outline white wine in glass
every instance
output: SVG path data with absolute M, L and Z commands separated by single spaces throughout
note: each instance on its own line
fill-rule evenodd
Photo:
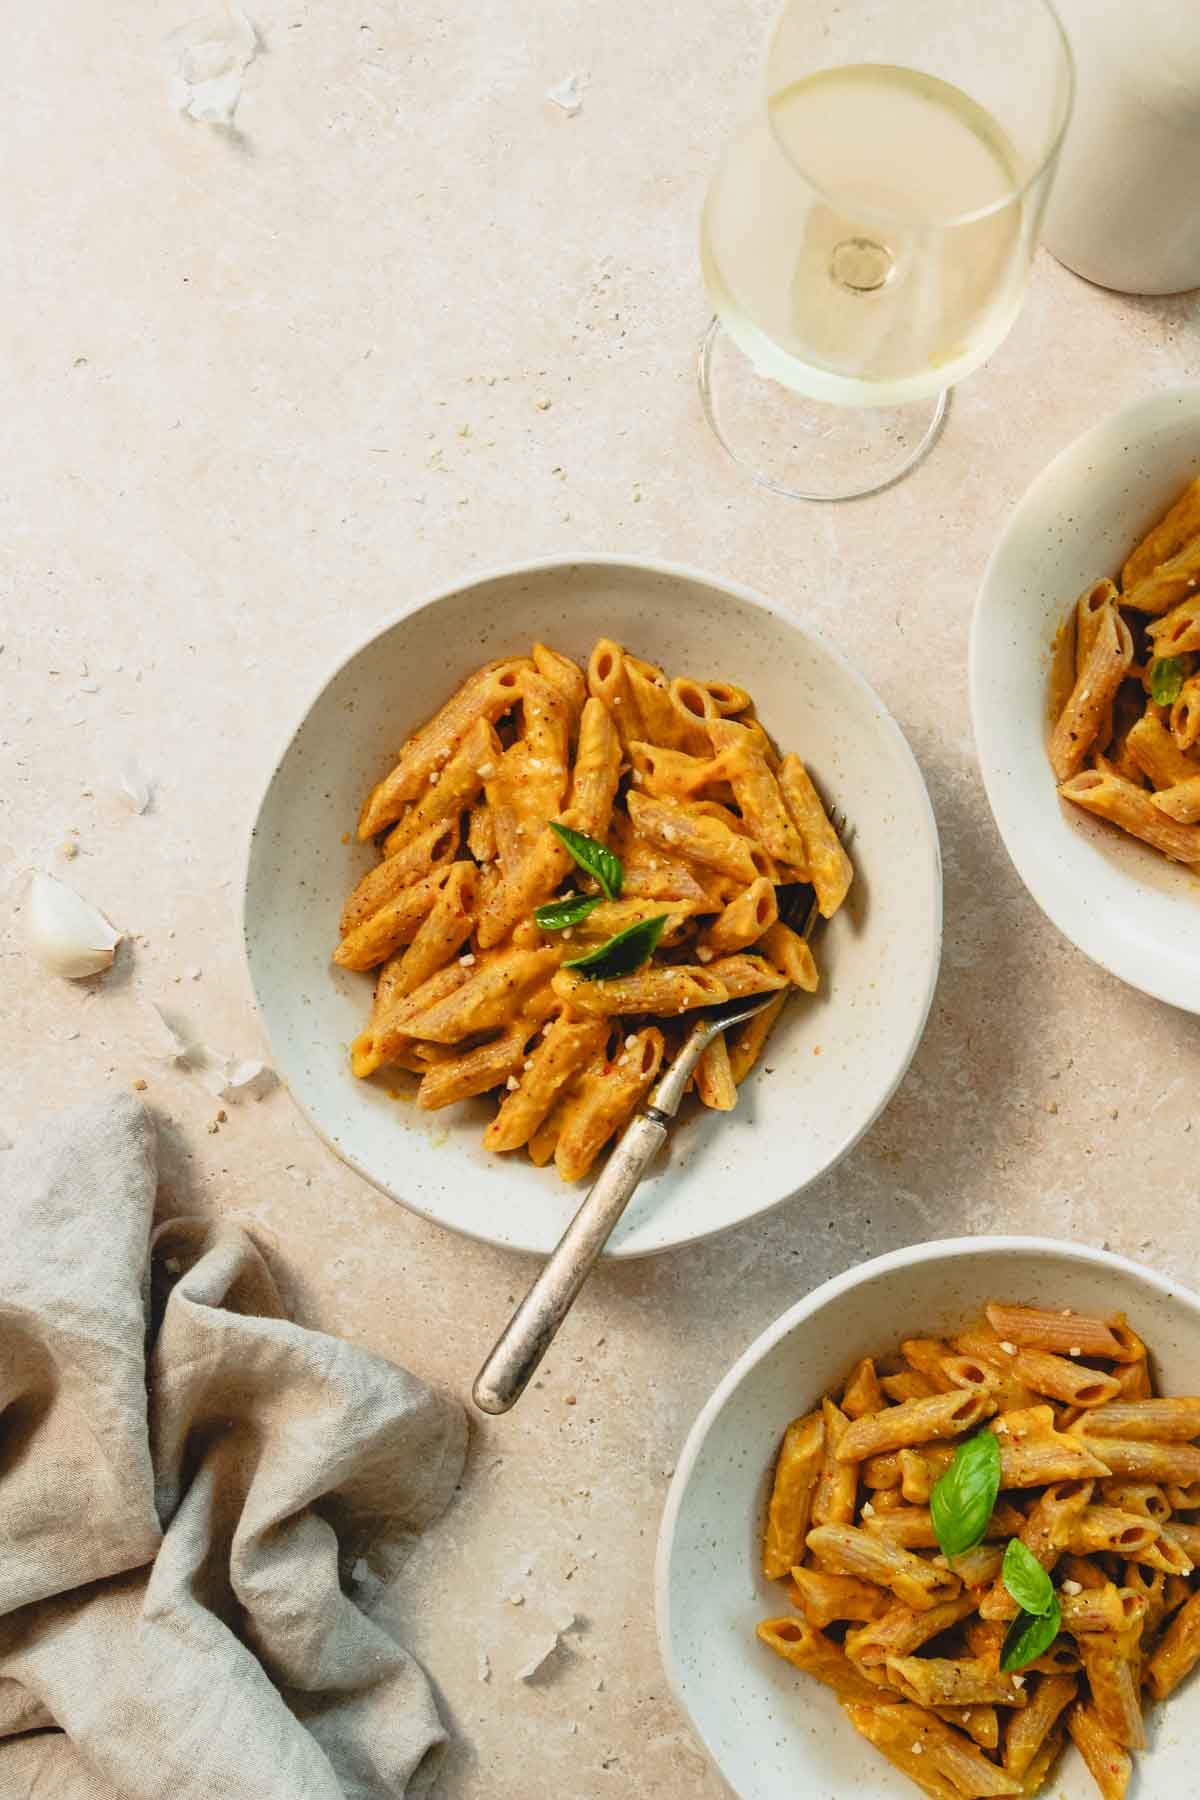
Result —
M 805 497 L 846 498 L 885 485 L 916 462 L 933 439 L 947 389 L 984 361 L 1006 334 L 1021 305 L 1053 161 L 1069 112 L 1071 72 L 1065 41 L 1046 0 L 938 0 L 893 0 L 889 6 L 860 0 L 795 0 L 771 39 L 764 98 L 729 146 L 704 205 L 701 235 L 702 268 L 719 320 L 706 338 L 701 375 L 706 411 L 727 448 L 765 485 Z M 838 49 L 898 48 L 900 39 L 929 66 L 861 59 L 831 62 Z M 1045 30 L 1041 77 L 1030 77 L 1018 28 L 1023 16 Z M 999 56 L 985 24 L 1004 14 Z M 970 12 L 979 30 L 963 29 Z

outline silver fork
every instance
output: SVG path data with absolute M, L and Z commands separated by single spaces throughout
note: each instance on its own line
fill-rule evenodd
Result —
M 675 1059 L 653 1089 L 645 1109 L 630 1120 L 601 1173 L 557 1245 L 499 1337 L 475 1380 L 472 1392 L 476 1407 L 491 1415 L 511 1410 L 532 1378 L 645 1173 L 665 1141 L 701 1055 L 720 1033 L 754 1017 L 776 998 L 774 991 L 728 1002 L 699 1014 Z M 786 894 L 779 916 L 808 940 L 820 916 L 815 895 L 806 903 L 804 893 L 807 884 L 796 884 L 796 890 Z M 848 837 L 845 816 L 834 810 L 830 818 L 840 838 Z

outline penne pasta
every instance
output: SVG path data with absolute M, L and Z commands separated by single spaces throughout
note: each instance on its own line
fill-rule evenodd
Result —
M 697 1095 L 705 1106 L 715 1110 L 730 1111 L 736 1106 L 737 1094 L 724 1034 L 715 1039 L 702 1054 L 695 1071 L 695 1083 Z
M 851 1578 L 802 1567 L 794 1567 L 791 1572 L 791 1594 L 811 1624 L 822 1629 L 835 1622 L 864 1622 L 878 1618 L 888 1607 L 888 1594 L 874 1585 Z
M 989 1323 L 1003 1347 L 1007 1343 L 1060 1355 L 1089 1356 L 1120 1362 L 1132 1362 L 1144 1358 L 1145 1348 L 1122 1320 L 1105 1320 L 1072 1311 L 1061 1312 L 989 1303 L 985 1309 Z
M 1170 732 L 1177 748 L 1185 754 L 1196 750 L 1200 745 L 1200 676 L 1194 674 L 1185 680 L 1178 696 L 1172 705 L 1170 716 Z
M 845 1649 L 852 1660 L 866 1668 L 878 1667 L 891 1655 L 906 1655 L 960 1623 L 975 1610 L 976 1602 L 971 1594 L 963 1592 L 950 1599 L 936 1602 L 932 1607 L 917 1610 L 902 1601 L 893 1604 L 876 1620 L 846 1634 Z
M 812 1504 L 823 1459 L 825 1428 L 823 1415 L 818 1412 L 793 1421 L 785 1434 L 776 1465 L 767 1514 L 763 1553 L 763 1573 L 769 1579 L 779 1579 L 802 1561 L 811 1518 Z
M 833 1689 L 843 1702 L 864 1702 L 874 1705 L 887 1694 L 856 1669 L 839 1646 L 806 1621 L 793 1617 L 762 1621 L 756 1628 L 759 1639 L 788 1662 Z
M 361 836 L 383 837 L 383 859 L 359 880 L 342 909 L 336 963 L 352 972 L 379 969 L 369 1022 L 351 1046 L 351 1071 L 364 1079 L 390 1064 L 419 1075 L 418 1104 L 436 1107 L 495 1088 L 500 1101 L 484 1143 L 497 1154 L 524 1147 L 535 1164 L 554 1160 L 563 1179 L 574 1179 L 630 1114 L 666 1047 L 659 1027 L 700 1006 L 761 994 L 773 1000 L 760 1016 L 708 1049 L 695 1075 L 695 1089 L 708 1106 L 730 1110 L 793 986 L 815 992 L 818 974 L 808 943 L 779 922 L 776 885 L 806 872 L 806 842 L 780 786 L 781 761 L 745 690 L 732 681 L 675 677 L 608 638 L 596 643 L 586 667 L 545 642 L 477 670 L 405 744 L 394 768 L 368 795 L 358 822 Z M 625 1048 L 606 1053 L 611 1018 L 629 1020 Z M 553 1012 L 569 1027 L 556 1039 L 532 1038 Z M 834 1473 L 841 1491 L 858 1485 L 853 1468 Z
M 549 1113 L 569 1081 L 604 1048 L 609 1030 L 605 1021 L 580 1021 L 564 1018 L 551 1022 L 530 1057 L 523 1056 L 522 1064 L 515 1088 L 505 1092 L 498 1112 L 485 1131 L 484 1146 L 499 1153 L 523 1147 Z
M 1079 1422 L 1080 1429 L 1089 1437 L 1118 1438 L 1174 1443 L 1186 1443 L 1200 1437 L 1200 1397 L 1163 1397 L 1110 1403 L 1090 1411 L 1086 1420 Z
M 827 1395 L 821 1403 L 825 1429 L 822 1463 L 812 1507 L 812 1524 L 850 1524 L 855 1518 L 858 1477 L 856 1465 L 838 1460 L 838 1448 L 849 1426 L 849 1419 Z
M 779 784 L 788 812 L 804 845 L 808 870 L 822 916 L 831 918 L 844 901 L 853 877 L 852 866 L 805 766 L 798 756 L 790 754 L 783 758 L 779 773 Z
M 938 1439 L 957 1436 L 977 1426 L 996 1410 L 987 1395 L 978 1392 L 954 1390 L 948 1393 L 906 1402 L 882 1413 L 863 1417 L 850 1425 L 838 1449 L 841 1460 L 859 1461 L 886 1451 L 921 1445 Z
M 854 1368 L 843 1392 L 840 1403 L 843 1414 L 849 1419 L 855 1419 L 872 1412 L 882 1410 L 884 1402 L 875 1365 L 872 1359 L 864 1358 Z
M 1089 1448 L 1108 1465 L 1107 1473 L 1116 1476 L 1126 1476 L 1158 1483 L 1200 1481 L 1200 1448 L 1190 1444 L 1148 1441 L 1141 1439 L 1096 1436 L 1086 1439 Z M 1069 1436 L 1081 1444 L 1092 1414 L 1087 1412 L 1070 1429 Z
M 1121 571 L 1121 585 L 1126 589 L 1134 587 L 1162 564 L 1169 561 L 1190 541 L 1200 535 L 1200 477 L 1191 481 L 1161 520 L 1154 526 L 1129 555 Z
M 1200 1660 L 1200 1591 L 1190 1597 L 1171 1622 L 1161 1642 L 1150 1657 L 1146 1671 L 1146 1683 L 1152 1698 L 1164 1701 Z
M 1060 1717 L 1076 1698 L 1079 1683 L 1072 1675 L 1049 1675 L 1039 1677 L 1028 1696 L 1027 1707 L 1014 1713 L 1008 1725 L 1005 1737 L 1004 1766 L 1011 1775 L 1024 1779 L 1039 1751 L 1052 1733 Z
M 647 1027 L 627 1039 L 615 1062 L 589 1065 L 566 1092 L 554 1153 L 557 1170 L 564 1181 L 576 1181 L 586 1174 L 601 1149 L 626 1122 L 653 1082 L 663 1059 L 664 1041 L 658 1028 Z
M 1100 1408 L 1119 1393 L 1119 1385 L 1114 1377 L 1061 1356 L 1041 1350 L 1024 1349 L 1012 1361 L 1012 1368 L 1017 1377 L 1033 1391 L 1074 1406 Z
M 918 1611 L 926 1610 L 958 1593 L 961 1586 L 958 1577 L 948 1570 L 938 1568 L 913 1554 L 853 1526 L 837 1524 L 812 1527 L 807 1536 L 806 1544 L 832 1573 L 854 1576 L 888 1588 L 906 1605 Z
M 1122 595 L 1122 603 L 1141 612 L 1167 616 L 1157 618 L 1148 633 L 1158 644 L 1164 640 L 1173 646 L 1166 654 L 1177 654 L 1200 647 L 1200 631 L 1183 641 L 1178 631 L 1174 634 L 1164 629 L 1172 619 L 1189 607 L 1194 609 L 1188 617 L 1195 619 L 1194 598 L 1195 590 L 1200 579 L 1200 536 L 1182 546 L 1175 555 L 1156 567 Z
M 1194 825 L 1200 821 L 1200 768 L 1195 775 L 1151 796 L 1152 804 L 1168 818 L 1179 824 Z
M 1048 1574 L 1054 1570 L 1062 1553 L 1072 1548 L 1072 1537 L 1076 1524 L 1088 1507 L 1094 1490 L 1091 1481 L 1075 1480 L 1059 1480 L 1047 1487 L 1015 1534 Z M 980 1617 L 989 1620 L 1007 1620 L 1016 1617 L 1018 1608 L 1001 1579 L 997 1578 L 989 1592 L 980 1603 Z
M 1130 757 L 1155 789 L 1162 790 L 1190 779 L 1199 771 L 1196 761 L 1178 748 L 1170 731 L 1152 711 L 1146 711 L 1127 733 L 1126 746 Z
M 1088 812 L 1116 824 L 1173 860 L 1188 864 L 1200 861 L 1200 827 L 1179 824 L 1165 815 L 1154 803 L 1154 798 L 1110 771 L 1088 770 L 1059 785 L 1060 795 Z
M 757 941 L 757 947 L 777 971 L 785 977 L 789 983 L 805 992 L 816 993 L 819 987 L 819 974 L 810 946 L 802 936 L 782 921 L 776 919 Z
M 1017 1709 L 1029 1704 L 1023 1681 L 1001 1672 L 986 1659 L 888 1656 L 884 1662 L 892 1685 L 907 1698 L 922 1706 L 958 1707 L 976 1705 L 1001 1705 Z
M 396 854 L 385 858 L 363 877 L 346 901 L 340 918 L 340 933 L 343 937 L 362 924 L 403 890 L 452 860 L 457 847 L 459 831 L 457 819 L 450 818 L 434 823 Z
M 1078 774 L 1090 749 L 1097 743 L 1105 719 L 1110 713 L 1116 693 L 1133 660 L 1133 642 L 1130 632 L 1117 607 L 1110 604 L 1096 615 L 1093 638 L 1085 662 L 1051 736 L 1049 751 L 1051 766 L 1060 785 Z
M 472 728 L 482 719 L 492 724 L 513 707 L 519 696 L 519 675 L 529 666 L 528 659 L 516 658 L 489 664 L 472 675 L 438 713 L 407 742 L 394 769 L 370 794 L 360 816 L 358 834 L 363 840 L 374 836 L 401 816 L 402 809 L 427 789 L 430 776 L 446 764 Z
M 334 951 L 333 960 L 343 968 L 360 971 L 369 969 L 385 961 L 401 946 L 411 943 L 450 878 L 450 869 L 442 868 L 405 887 L 392 899 L 347 933 Z
M 783 989 L 758 1013 L 735 1030 L 729 1050 L 730 1069 L 735 1085 L 740 1087 L 761 1055 L 771 1032 L 788 1000 L 788 989 Z
M 1132 1760 L 1127 1753 L 1105 1729 L 1094 1707 L 1078 1701 L 1067 1713 L 1067 1729 L 1097 1785 L 1103 1800 L 1124 1800 L 1132 1773 Z

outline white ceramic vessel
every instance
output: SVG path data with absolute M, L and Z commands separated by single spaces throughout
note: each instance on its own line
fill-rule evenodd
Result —
M 1124 292 L 1153 295 L 1176 293 L 1200 286 L 1200 7 L 1192 0 L 1054 0 L 1072 46 L 1076 67 L 1076 99 L 1042 230 L 1043 242 L 1060 261 L 1092 282 Z
M 310 1122 L 339 1155 L 386 1192 L 443 1225 L 499 1244 L 546 1254 L 556 1242 L 582 1195 L 521 1156 L 494 1157 L 479 1142 L 493 1103 L 483 1100 L 429 1115 L 389 1097 L 386 1080 L 355 1081 L 347 1049 L 369 1014 L 371 983 L 330 963 L 342 899 L 375 856 L 371 848 L 350 840 L 364 794 L 386 771 L 402 740 L 482 661 L 542 639 L 582 659 L 600 636 L 610 635 L 674 671 L 726 676 L 751 690 L 767 728 L 804 756 L 827 795 L 852 820 L 858 878 L 843 911 L 823 930 L 818 955 L 826 974 L 820 996 L 790 1008 L 735 1112 L 680 1120 L 664 1166 L 641 1187 L 610 1245 L 613 1255 L 640 1255 L 697 1239 L 751 1217 L 803 1189 L 844 1155 L 878 1115 L 908 1067 L 928 1013 L 941 951 L 941 875 L 936 830 L 921 775 L 905 740 L 876 695 L 840 654 L 794 616 L 742 588 L 671 565 L 596 556 L 510 568 L 421 601 L 350 653 L 304 712 L 266 787 L 249 853 L 243 922 L 250 972 L 277 1069 Z
M 937 1334 L 978 1317 L 985 1300 L 996 1298 L 1106 1312 L 1121 1308 L 1151 1346 L 1163 1390 L 1185 1394 L 1200 1391 L 1200 1297 L 1156 1273 L 1104 1252 L 1035 1238 L 974 1238 L 925 1244 L 865 1263 L 819 1288 L 776 1321 L 731 1369 L 698 1416 L 682 1451 L 667 1499 L 658 1546 L 656 1597 L 660 1647 L 674 1692 L 734 1795 L 747 1800 L 912 1800 L 916 1789 L 853 1731 L 830 1692 L 783 1662 L 754 1638 L 756 1621 L 789 1610 L 781 1584 L 764 1581 L 759 1566 L 762 1518 L 775 1456 L 787 1422 L 807 1410 L 863 1356 L 895 1347 L 904 1336 Z M 1196 1790 L 1194 1736 L 1200 1722 L 1200 1680 L 1192 1680 L 1149 1718 L 1150 1746 L 1135 1783 L 1147 1800 L 1194 1800 Z M 1049 1790 L 1057 1800 L 1095 1800 L 1095 1785 L 1072 1748 Z
M 988 798 L 1005 846 L 1027 888 L 1054 924 L 1090 957 L 1131 985 L 1189 1011 L 1200 1012 L 1200 873 L 1171 862 L 1112 827 L 1059 800 L 1046 755 L 1048 678 L 1055 632 L 1082 588 L 1101 575 L 1115 574 L 1135 542 L 1200 470 L 1200 387 L 1173 390 L 1138 401 L 1098 425 L 1060 454 L 1032 485 L 1015 510 L 989 563 L 975 609 L 970 647 L 970 697 L 975 739 Z

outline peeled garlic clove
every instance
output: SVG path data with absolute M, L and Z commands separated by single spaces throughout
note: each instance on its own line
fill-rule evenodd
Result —
M 49 973 L 78 980 L 110 969 L 123 934 L 115 930 L 100 912 L 68 886 L 50 876 L 34 872 L 30 887 L 27 911 L 28 944 L 33 955 Z

